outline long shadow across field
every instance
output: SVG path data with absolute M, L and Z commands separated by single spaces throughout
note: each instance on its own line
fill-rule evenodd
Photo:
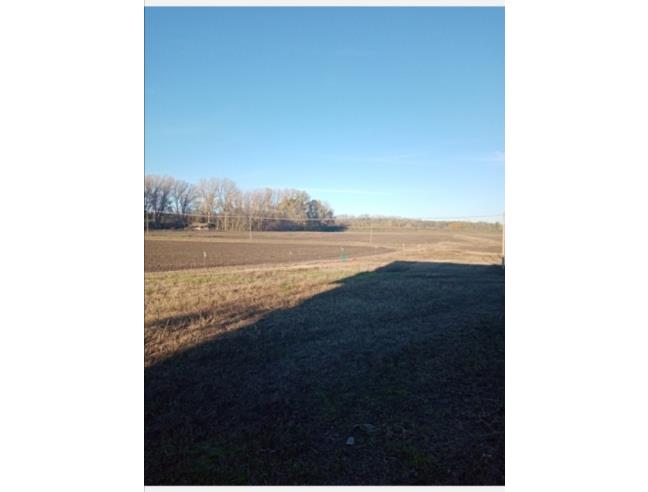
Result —
M 337 288 L 314 297 L 291 309 L 275 312 L 259 322 L 159 362 L 145 370 L 145 480 L 146 484 L 504 484 L 504 271 L 498 266 L 397 261 L 380 269 L 345 279 Z

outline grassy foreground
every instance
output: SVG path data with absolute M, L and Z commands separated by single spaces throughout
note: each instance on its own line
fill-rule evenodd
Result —
M 504 484 L 504 273 L 500 267 L 488 264 L 426 261 L 404 255 L 400 257 L 254 269 L 222 269 L 147 274 L 145 292 L 145 480 L 147 484 Z

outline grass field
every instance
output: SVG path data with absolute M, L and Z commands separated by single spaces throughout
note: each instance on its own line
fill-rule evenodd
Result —
M 145 307 L 145 482 L 151 484 L 504 484 L 504 271 L 499 267 L 501 244 L 498 234 L 414 232 L 373 232 L 371 245 L 365 232 L 317 233 L 255 233 L 251 242 L 246 234 L 163 232 L 149 234 L 146 246 Z M 182 256 L 184 251 L 199 252 L 199 262 L 161 260 L 161 249 L 172 260 Z M 210 248 L 207 257 L 220 255 L 224 260 L 202 266 L 204 248 Z M 285 249 L 302 253 L 285 259 Z

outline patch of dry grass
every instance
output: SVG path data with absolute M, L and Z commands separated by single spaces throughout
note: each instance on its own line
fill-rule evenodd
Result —
M 147 366 L 169 355 L 210 339 L 222 333 L 243 327 L 259 319 L 264 315 L 278 309 L 285 309 L 296 305 L 303 300 L 335 287 L 335 283 L 341 279 L 370 267 L 368 263 L 356 263 L 347 265 L 317 265 L 299 268 L 283 267 L 271 269 L 234 272 L 212 270 L 192 272 L 188 271 L 166 273 L 162 275 L 147 275 L 145 279 L 145 362 Z

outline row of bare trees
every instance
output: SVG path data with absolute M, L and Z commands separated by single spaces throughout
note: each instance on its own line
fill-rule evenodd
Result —
M 423 230 L 433 229 L 435 230 L 464 231 L 502 232 L 502 225 L 498 222 L 477 222 L 453 220 L 439 220 L 435 221 L 419 219 L 396 217 L 375 216 L 363 215 L 357 216 L 341 215 L 336 218 L 338 226 L 353 230 L 368 230 L 372 228 L 375 230 L 390 230 L 394 229 Z
M 259 190 L 241 191 L 234 182 L 225 178 L 216 178 L 202 179 L 194 184 L 168 176 L 146 175 L 145 179 L 144 194 L 144 208 L 146 224 L 151 227 L 159 228 L 168 227 L 186 227 L 198 222 L 222 231 L 300 229 L 318 229 L 334 227 L 333 211 L 327 203 L 313 199 L 306 192 L 292 189 L 280 190 L 267 188 Z

